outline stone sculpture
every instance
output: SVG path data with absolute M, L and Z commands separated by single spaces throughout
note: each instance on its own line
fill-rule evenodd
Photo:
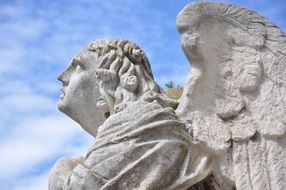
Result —
M 94 99 L 96 95 L 91 87 L 96 78 L 99 88 L 100 96 L 96 103 L 101 112 L 96 111 L 98 115 L 108 111 L 110 115 L 98 129 L 92 146 L 85 157 L 60 159 L 54 167 L 50 177 L 49 189 L 185 189 L 205 178 L 209 173 L 212 157 L 198 146 L 192 142 L 184 124 L 177 117 L 174 110 L 177 106 L 177 102 L 167 97 L 153 78 L 149 62 L 143 51 L 135 44 L 126 40 L 110 39 L 108 40 L 99 40 L 92 43 L 86 48 L 93 60 L 89 59 L 83 59 L 81 55 L 74 59 L 70 67 L 60 75 L 59 79 L 63 82 L 64 95 L 59 104 L 60 110 L 70 115 L 74 116 L 72 109 L 84 108 L 89 102 L 90 106 L 95 105 Z M 95 111 L 91 109 L 84 113 L 92 117 Z M 72 96 L 69 92 L 76 93 L 76 99 L 65 100 Z M 87 101 L 79 101 L 80 97 L 91 98 Z M 85 60 L 89 60 L 86 65 Z M 71 106 L 76 104 L 76 108 Z M 95 63 L 92 67 L 91 62 Z M 68 89 L 77 89 L 73 91 Z
M 286 128 L 286 36 L 276 25 L 257 13 L 235 5 L 219 3 L 201 3 L 185 7 L 179 14 L 177 18 L 177 27 L 180 33 L 182 46 L 187 58 L 192 64 L 192 71 L 185 86 L 183 94 L 176 112 L 181 120 L 186 122 L 189 130 L 193 135 L 195 140 L 203 144 L 218 155 L 217 161 L 214 165 L 213 172 L 221 187 L 230 186 L 240 189 L 286 189 L 286 138 L 285 134 Z
M 72 60 L 71 65 L 58 77 L 63 83 L 63 95 L 59 103 L 59 109 L 77 122 L 89 133 L 96 138 L 86 156 L 74 158 L 63 158 L 57 161 L 50 175 L 48 189 L 194 189 L 286 189 L 286 183 L 286 57 L 286 37 L 280 29 L 265 18 L 252 11 L 234 5 L 219 3 L 204 3 L 187 5 L 177 16 L 177 27 L 180 34 L 183 50 L 192 65 L 192 69 L 179 102 L 168 97 L 154 80 L 149 62 L 144 52 L 133 42 L 119 39 L 97 40 L 89 45 Z

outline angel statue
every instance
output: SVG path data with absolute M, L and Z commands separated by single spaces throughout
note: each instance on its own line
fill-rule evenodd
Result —
M 189 132 L 198 143 L 203 145 L 217 156 L 212 169 L 213 175 L 221 189 L 257 190 L 268 189 L 282 190 L 286 188 L 286 60 L 286 36 L 277 26 L 264 17 L 253 11 L 230 4 L 205 2 L 186 6 L 179 14 L 177 18 L 177 27 L 180 34 L 183 51 L 192 65 L 192 69 L 189 76 L 176 112 L 179 118 L 186 123 Z
M 59 109 L 75 120 L 88 132 L 96 138 L 86 156 L 74 158 L 63 158 L 57 161 L 49 177 L 49 189 L 85 189 L 115 190 L 140 189 L 186 189 L 207 177 L 210 171 L 213 158 L 197 144 L 193 142 L 185 126 L 176 115 L 174 110 L 178 105 L 177 101 L 167 97 L 163 91 L 154 80 L 149 62 L 144 52 L 134 43 L 127 40 L 117 39 L 106 39 L 93 42 L 74 58 L 69 66 L 59 77 L 63 84 L 62 90 L 64 94 L 59 103 Z M 104 115 L 108 117 L 102 124 L 94 122 L 94 118 L 101 120 Z
M 94 137 L 94 142 L 85 156 L 72 158 L 62 158 L 55 163 L 49 178 L 49 190 L 79 189 L 122 190 L 136 189 L 145 190 L 207 190 L 212 189 L 221 190 L 236 189 L 241 190 L 286 189 L 286 113 L 286 37 L 280 29 L 265 18 L 252 11 L 229 4 L 204 2 L 186 6 L 177 16 L 177 27 L 181 37 L 182 47 L 192 67 L 181 97 L 179 101 L 169 98 L 154 80 L 149 62 L 143 50 L 131 41 L 119 39 L 98 40 L 91 43 L 74 58 L 69 66 L 59 77 L 63 84 L 63 95 L 59 102 L 59 109 L 77 122 Z

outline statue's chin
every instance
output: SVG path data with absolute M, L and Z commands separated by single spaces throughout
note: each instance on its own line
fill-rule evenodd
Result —
M 64 100 L 64 98 L 60 98 L 60 100 L 58 102 L 58 109 L 62 112 L 68 115 L 69 117 L 71 110 L 71 108 L 70 110 L 67 104 Z

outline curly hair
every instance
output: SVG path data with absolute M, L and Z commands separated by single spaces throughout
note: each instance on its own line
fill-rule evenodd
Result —
M 135 75 L 138 79 L 138 83 L 140 86 L 135 92 L 137 96 L 147 101 L 151 101 L 156 100 L 164 107 L 170 107 L 177 108 L 177 102 L 171 99 L 164 95 L 164 91 L 160 87 L 154 80 L 154 79 L 149 61 L 146 55 L 138 45 L 133 42 L 127 40 L 121 39 L 106 39 L 104 40 L 98 40 L 93 42 L 88 46 L 88 50 L 97 53 L 99 60 L 98 72 L 100 80 L 106 81 L 111 80 L 118 80 L 119 82 L 120 77 L 126 74 Z

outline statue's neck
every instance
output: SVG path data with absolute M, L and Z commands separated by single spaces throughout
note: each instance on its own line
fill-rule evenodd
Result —
M 88 113 L 84 111 L 79 111 L 81 112 L 75 113 L 72 115 L 69 114 L 69 117 L 73 119 L 75 121 L 87 132 L 94 137 L 96 136 L 98 127 L 100 126 L 103 121 L 100 121 L 103 119 L 103 115 L 101 116 L 97 115 L 99 114 L 103 114 L 104 113 L 96 112 L 92 113 Z

